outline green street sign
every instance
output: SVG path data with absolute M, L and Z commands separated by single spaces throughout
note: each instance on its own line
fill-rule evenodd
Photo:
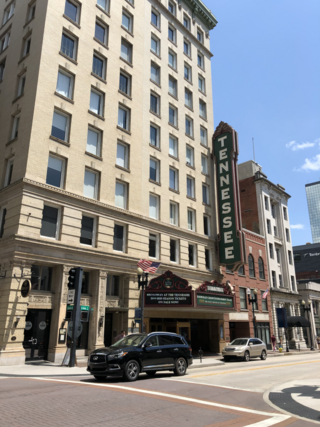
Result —
M 222 296 L 215 296 L 202 293 L 197 293 L 197 305 L 200 306 L 210 306 L 215 307 L 230 308 L 234 308 L 233 299 L 234 298 Z
M 221 122 L 215 132 L 213 139 L 214 154 L 216 159 L 216 173 L 218 196 L 219 228 L 220 228 L 219 237 L 219 252 L 220 264 L 228 266 L 231 270 L 235 271 L 244 263 L 243 254 L 243 238 L 241 230 L 240 202 L 238 181 L 237 168 L 238 147 L 237 138 L 237 134 L 228 124 Z
M 81 307 L 81 311 L 88 311 L 90 310 L 90 306 L 79 306 Z M 67 305 L 67 310 L 73 310 L 74 305 Z

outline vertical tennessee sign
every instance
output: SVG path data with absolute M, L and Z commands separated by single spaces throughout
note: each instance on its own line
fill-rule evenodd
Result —
M 241 227 L 240 205 L 237 168 L 238 147 L 237 140 L 237 134 L 228 124 L 221 122 L 213 135 L 213 143 L 214 153 L 216 160 L 216 174 L 218 193 L 219 231 L 219 252 L 220 264 L 228 266 L 229 269 L 235 271 L 244 263 L 243 242 Z

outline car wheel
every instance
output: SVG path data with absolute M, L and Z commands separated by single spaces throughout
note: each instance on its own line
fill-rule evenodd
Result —
M 124 374 L 124 378 L 128 381 L 134 381 L 138 378 L 140 371 L 140 367 L 138 362 L 134 360 L 129 360 L 131 361 L 128 361 L 125 367 Z
M 227 362 L 231 361 L 230 360 L 228 357 L 224 357 L 224 361 Z
M 99 381 L 102 381 L 106 379 L 108 377 L 104 376 L 100 376 L 94 375 L 94 378 Z
M 246 351 L 244 355 L 244 360 L 245 362 L 249 362 L 250 360 L 250 355 L 248 351 Z
M 267 354 L 265 350 L 263 350 L 261 354 L 261 360 L 266 360 L 267 356 Z
M 178 358 L 175 363 L 175 367 L 174 374 L 178 376 L 181 376 L 185 375 L 187 369 L 186 360 L 183 358 Z
M 146 372 L 148 376 L 152 377 L 155 376 L 156 372 L 157 371 L 148 371 Z

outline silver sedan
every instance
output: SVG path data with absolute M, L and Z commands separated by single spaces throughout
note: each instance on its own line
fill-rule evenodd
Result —
M 237 338 L 224 348 L 222 352 L 223 357 L 226 362 L 232 358 L 242 358 L 247 362 L 251 359 L 249 358 L 258 357 L 262 360 L 266 360 L 267 356 L 267 348 L 264 342 L 257 338 Z

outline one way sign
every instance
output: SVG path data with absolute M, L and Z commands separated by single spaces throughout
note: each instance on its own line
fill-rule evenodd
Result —
M 69 289 L 68 292 L 67 304 L 74 304 L 75 294 L 75 289 Z

